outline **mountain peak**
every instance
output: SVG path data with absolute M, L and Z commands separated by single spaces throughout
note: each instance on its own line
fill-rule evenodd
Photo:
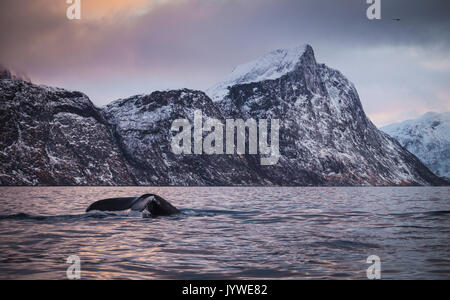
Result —
M 226 80 L 222 81 L 206 91 L 206 92 L 214 102 L 220 101 L 228 92 L 228 87 L 238 84 L 243 84 L 267 80 L 273 80 L 279 78 L 295 69 L 300 64 L 315 62 L 314 52 L 312 47 L 306 44 L 292 48 L 280 49 L 268 53 L 254 60 L 236 67 Z

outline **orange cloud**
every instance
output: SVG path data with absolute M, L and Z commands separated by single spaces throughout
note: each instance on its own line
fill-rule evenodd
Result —
M 120 15 L 125 16 L 129 16 L 142 15 L 146 13 L 151 9 L 158 5 L 164 4 L 168 2 L 175 2 L 178 0 L 82 0 L 82 7 L 83 17 L 90 19 L 95 19 L 107 17 Z

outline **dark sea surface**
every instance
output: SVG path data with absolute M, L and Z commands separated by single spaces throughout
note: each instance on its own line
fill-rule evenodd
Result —
M 67 258 L 75 254 L 81 258 L 81 279 L 366 279 L 367 258 L 373 254 L 381 258 L 381 279 L 450 279 L 450 187 L 344 188 L 256 188 L 236 187 L 231 188 L 211 187 L 200 188 L 92 187 L 0 187 L 0 279 L 66 279 Z M 182 210 L 183 214 L 170 217 L 149 218 L 125 213 L 83 213 L 89 204 L 103 198 L 140 195 L 149 192 L 159 194 Z

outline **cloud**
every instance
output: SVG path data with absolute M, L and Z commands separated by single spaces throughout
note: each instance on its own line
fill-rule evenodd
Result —
M 442 58 L 438 59 L 434 58 L 430 58 L 427 60 L 423 61 L 422 65 L 426 68 L 431 69 L 429 70 L 444 71 L 449 72 L 450 70 L 450 57 L 446 58 Z
M 34 81 L 80 90 L 92 95 L 97 104 L 104 104 L 119 97 L 160 89 L 185 87 L 204 89 L 225 77 L 237 65 L 277 48 L 294 46 L 303 43 L 310 43 L 314 47 L 318 60 L 343 71 L 355 84 L 361 95 L 361 99 L 368 114 L 372 116 L 388 101 L 391 118 L 401 117 L 399 112 L 408 100 L 403 91 L 408 90 L 408 95 L 413 95 L 416 111 L 432 107 L 431 98 L 441 102 L 447 100 L 429 96 L 436 90 L 448 91 L 448 55 L 450 48 L 450 1 L 395 0 L 382 2 L 382 21 L 369 21 L 366 17 L 367 4 L 360 0 L 159 0 L 82 0 L 83 20 L 70 22 L 65 15 L 66 1 L 42 0 L 1 0 L 0 5 L 0 61 L 14 69 L 25 70 Z M 391 18 L 401 18 L 401 22 L 394 22 Z M 384 96 L 378 93 L 378 89 L 384 92 Z
M 115 17 L 122 16 L 126 16 L 141 15 L 147 13 L 149 9 L 160 1 L 134 0 L 97 0 L 93 1 L 85 0 L 82 3 L 83 12 L 83 16 L 92 19 L 97 19 L 114 16 Z

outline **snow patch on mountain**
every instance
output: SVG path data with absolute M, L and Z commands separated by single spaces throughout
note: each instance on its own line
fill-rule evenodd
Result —
M 228 78 L 212 87 L 206 91 L 206 94 L 215 102 L 222 100 L 227 95 L 229 87 L 239 84 L 244 84 L 254 82 L 258 82 L 266 80 L 273 80 L 279 78 L 288 73 L 294 70 L 299 63 L 302 56 L 311 46 L 305 44 L 300 46 L 288 49 L 279 49 L 264 55 L 257 59 L 241 65 L 237 66 L 229 76 Z

